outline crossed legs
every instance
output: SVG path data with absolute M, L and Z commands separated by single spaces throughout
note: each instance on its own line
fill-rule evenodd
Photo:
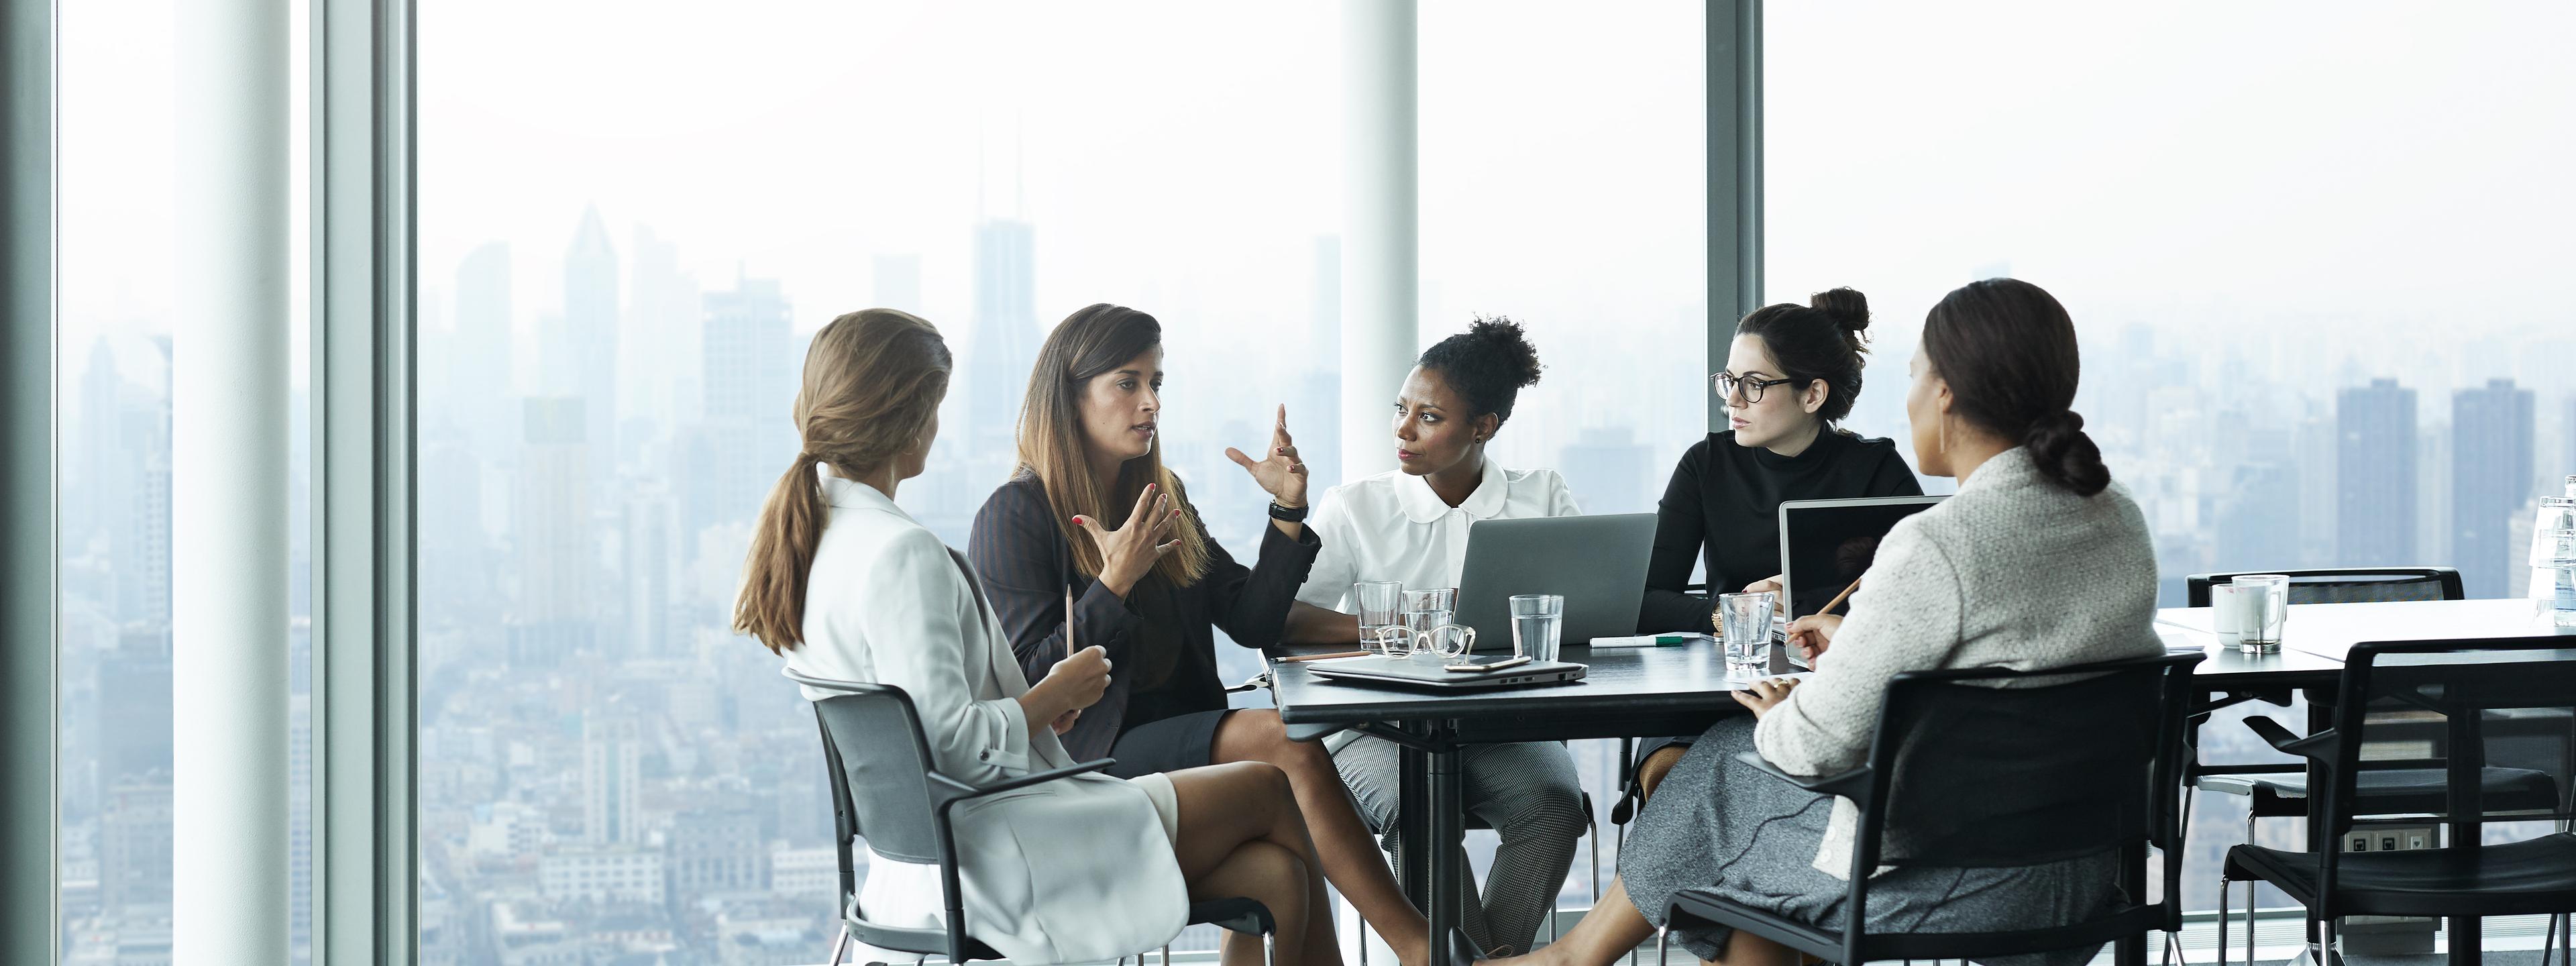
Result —
M 1281 966 L 1337 966 L 1341 963 L 1316 852 L 1284 772 L 1260 763 L 1242 762 L 1168 772 L 1179 808 L 1179 827 L 1175 849 L 1192 901 L 1240 897 L 1258 900 L 1269 909 L 1277 926 L 1276 953 Z M 1259 938 L 1227 932 L 1221 959 L 1226 966 L 1252 966 L 1262 961 Z
M 1326 878 L 1377 932 L 1405 966 L 1423 966 L 1429 959 L 1428 921 L 1402 893 L 1333 763 L 1319 743 L 1289 740 L 1275 710 L 1236 710 L 1224 717 L 1213 740 L 1212 757 L 1218 763 L 1254 761 L 1275 765 L 1286 776 L 1310 832 Z

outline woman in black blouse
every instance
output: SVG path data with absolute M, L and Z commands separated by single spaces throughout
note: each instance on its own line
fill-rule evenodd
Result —
M 1712 388 L 1727 401 L 1732 429 L 1710 434 L 1684 454 L 1660 503 L 1639 632 L 1712 631 L 1716 594 L 1736 589 L 1777 591 L 1780 551 L 1776 509 L 1784 501 L 1921 495 L 1920 485 L 1889 438 L 1860 438 L 1837 425 L 1851 410 L 1861 388 L 1869 313 L 1864 295 L 1848 287 L 1815 294 L 1809 305 L 1775 304 L 1756 310 L 1738 323 L 1725 370 L 1712 376 Z M 1638 772 L 1639 785 L 1648 792 L 1686 749 L 1685 738 L 1649 744 Z M 1706 566 L 1708 595 L 1686 592 L 1695 559 Z
M 1163 378 L 1160 327 L 1152 315 L 1103 303 L 1073 313 L 1048 336 L 1033 370 L 1018 427 L 1019 473 L 990 496 L 972 526 L 970 558 L 1026 672 L 1041 677 L 1067 655 L 1066 594 L 1071 593 L 1073 643 L 1105 648 L 1114 669 L 1105 697 L 1081 713 L 1061 739 L 1076 758 L 1114 757 L 1121 777 L 1247 760 L 1271 763 L 1284 771 L 1306 816 L 1325 875 L 1409 966 L 1427 961 L 1428 924 L 1398 888 L 1330 759 L 1319 743 L 1290 741 L 1274 710 L 1228 710 L 1213 651 L 1214 628 L 1249 648 L 1279 643 L 1293 601 L 1321 545 L 1304 524 L 1307 480 L 1281 410 L 1268 451 L 1258 461 L 1233 448 L 1226 453 L 1274 498 L 1257 559 L 1248 569 L 1214 542 L 1156 447 Z

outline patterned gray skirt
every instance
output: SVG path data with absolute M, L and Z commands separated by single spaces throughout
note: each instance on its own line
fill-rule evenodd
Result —
M 1738 753 L 1753 750 L 1753 718 L 1746 716 L 1721 721 L 1703 734 L 1657 788 L 1620 855 L 1620 873 L 1629 898 L 1650 923 L 1663 926 L 1674 893 L 1706 889 L 1739 904 L 1837 930 L 1846 916 L 1848 883 L 1812 867 L 1832 812 L 1832 797 L 1808 792 L 1735 760 Z M 1871 879 L 1867 913 L 1872 932 L 1981 932 L 2067 924 L 2097 915 L 2117 899 L 2117 856 L 2106 854 L 2043 865 L 1995 869 L 1899 867 Z M 1734 930 L 1712 927 L 1671 933 L 1672 940 L 1703 960 L 1717 959 Z M 1991 966 L 2080 966 L 2094 958 L 2097 947 L 1996 959 Z

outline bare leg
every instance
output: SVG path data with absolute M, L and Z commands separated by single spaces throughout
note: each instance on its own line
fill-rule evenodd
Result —
M 1678 764 L 1687 752 L 1687 746 L 1675 745 L 1661 748 L 1646 757 L 1638 766 L 1635 777 L 1640 793 L 1641 802 L 1652 795 L 1655 789 L 1669 772 Z
M 1278 928 L 1278 956 L 1283 963 L 1339 966 L 1340 961 L 1319 861 L 1285 774 L 1275 767 L 1256 762 L 1241 762 L 1169 772 L 1180 808 L 1180 826 L 1175 851 L 1194 900 L 1240 897 L 1258 899 L 1271 911 Z M 1224 953 L 1228 966 L 1259 962 L 1259 940 L 1229 933 Z
M 1240 710 L 1226 715 L 1215 736 L 1212 754 L 1216 762 L 1264 761 L 1278 767 L 1287 777 L 1312 836 L 1325 876 L 1389 945 L 1404 966 L 1425 966 L 1429 957 L 1428 921 L 1402 893 L 1333 763 L 1319 743 L 1290 741 L 1274 710 Z
M 1620 881 L 1614 881 L 1592 908 L 1561 940 L 1524 957 L 1487 961 L 1487 966 L 1610 966 L 1655 934 L 1656 929 L 1637 909 Z M 1784 963 L 1798 963 L 1803 959 L 1784 946 L 1738 930 L 1727 943 L 1719 960 L 1711 961 L 1721 966 L 1779 966 Z

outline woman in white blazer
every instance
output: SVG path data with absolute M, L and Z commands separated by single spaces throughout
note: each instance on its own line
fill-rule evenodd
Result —
M 1112 669 L 1099 647 L 1078 652 L 1033 686 L 1027 682 L 967 563 L 893 502 L 896 486 L 925 468 L 952 359 L 934 326 L 902 312 L 868 309 L 837 318 L 814 336 L 794 412 L 803 450 L 766 504 L 754 539 L 735 622 L 806 676 L 899 686 L 918 708 L 937 770 L 968 783 L 984 783 L 1075 764 L 1056 737 L 1106 690 Z M 968 933 L 1016 962 L 1049 963 L 1106 960 L 1162 946 L 1183 927 L 1190 900 L 1245 896 L 1265 903 L 1278 925 L 1276 952 L 1280 963 L 1339 963 L 1318 862 L 1284 775 L 1269 764 L 1246 762 L 1125 780 L 1086 774 L 962 804 L 952 811 Z M 943 914 L 937 867 L 874 856 L 857 902 L 868 919 L 891 925 L 937 928 Z M 1229 964 L 1259 961 L 1260 944 L 1229 933 L 1224 957 Z M 807 688 L 809 701 L 831 695 Z

